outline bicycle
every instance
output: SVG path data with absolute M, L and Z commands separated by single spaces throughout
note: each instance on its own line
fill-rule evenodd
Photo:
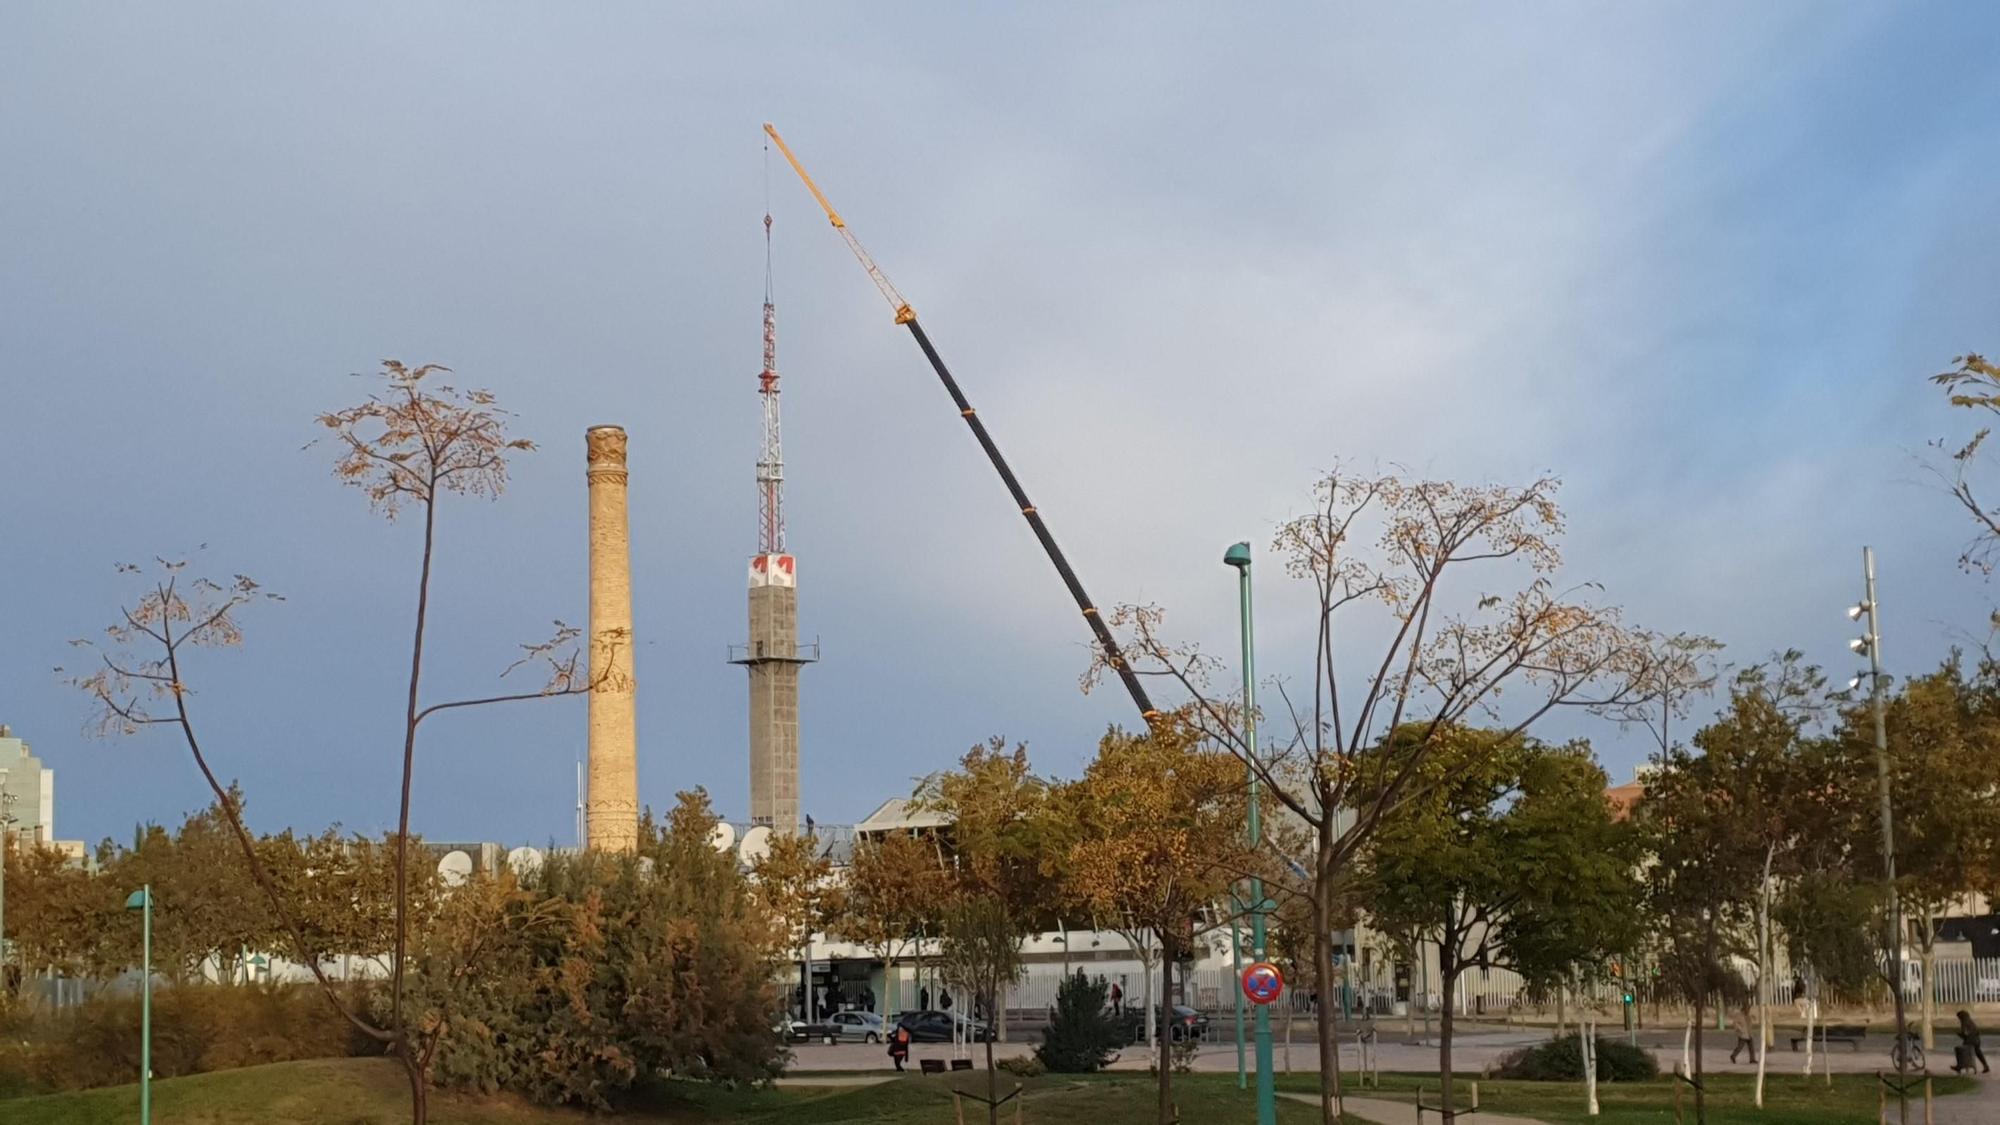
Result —
M 1926 1066 L 1924 1053 L 1919 1036 L 1914 1032 L 1899 1034 L 1890 1051 L 1892 1065 L 1898 1072 L 1922 1072 Z

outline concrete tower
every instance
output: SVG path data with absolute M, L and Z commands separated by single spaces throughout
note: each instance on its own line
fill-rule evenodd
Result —
M 626 431 L 616 426 L 595 426 L 586 431 L 589 514 L 589 616 L 591 673 L 597 685 L 588 696 L 587 796 L 585 822 L 586 847 L 611 851 L 632 851 L 637 845 L 636 731 L 627 502 Z
M 796 561 L 786 550 L 782 505 L 783 463 L 780 432 L 778 376 L 775 366 L 775 314 L 771 288 L 770 238 L 771 216 L 763 217 L 767 239 L 767 286 L 763 312 L 763 368 L 758 378 L 763 430 L 757 477 L 759 492 L 759 551 L 750 561 L 748 576 L 749 640 L 739 651 L 732 646 L 731 660 L 749 668 L 750 820 L 783 832 L 797 831 L 800 819 L 798 689 L 800 666 L 817 658 L 817 645 L 803 649 L 797 642 Z

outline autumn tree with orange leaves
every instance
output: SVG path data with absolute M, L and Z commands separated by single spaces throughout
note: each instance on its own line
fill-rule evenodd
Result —
M 334 476 L 366 494 L 372 509 L 393 520 L 413 508 L 421 512 L 422 530 L 408 687 L 403 713 L 402 765 L 394 849 L 394 944 L 390 960 L 391 1000 L 387 1021 L 375 1021 L 349 1004 L 320 968 L 322 952 L 310 939 L 299 912 L 266 868 L 236 802 L 220 780 L 197 734 L 187 662 L 201 650 L 242 644 L 239 617 L 247 610 L 279 599 L 242 574 L 225 583 L 188 574 L 186 560 L 159 560 L 155 570 L 125 564 L 118 569 L 139 581 L 139 592 L 98 639 L 75 642 L 96 652 L 96 664 L 71 678 L 95 702 L 100 733 L 129 735 L 156 724 L 176 728 L 216 800 L 260 889 L 289 935 L 294 954 L 342 1017 L 402 1061 L 409 1082 L 413 1125 L 427 1121 L 430 1063 L 443 1023 L 413 1029 L 406 1017 L 405 978 L 410 926 L 409 817 L 418 729 L 427 718 L 445 710 L 585 693 L 595 686 L 574 645 L 580 631 L 559 622 L 551 639 L 526 646 L 502 675 L 528 664 L 545 666 L 549 678 L 540 689 L 427 703 L 421 693 L 437 537 L 438 502 L 450 495 L 497 498 L 506 487 L 509 457 L 534 450 L 533 442 L 508 435 L 509 416 L 488 391 L 455 387 L 439 380 L 450 370 L 436 364 L 411 367 L 392 359 L 382 364 L 379 389 L 357 405 L 318 417 L 337 448 Z
M 1155 954 L 1162 968 L 1158 1003 L 1147 1000 L 1147 1028 L 1150 1036 L 1157 1011 L 1170 1003 L 1173 965 L 1206 932 L 1232 919 L 1231 887 L 1254 862 L 1244 832 L 1246 806 L 1244 767 L 1231 753 L 1200 744 L 1189 729 L 1162 723 L 1147 737 L 1113 730 L 1101 740 L 1098 755 L 1080 780 L 1061 786 L 1054 800 L 1066 811 L 1071 835 L 1066 857 L 1066 884 L 1076 904 L 1127 940 L 1149 973 Z M 1166 1028 L 1160 1028 L 1157 1071 L 1159 1121 L 1164 1125 L 1177 1119 L 1171 1099 L 1173 1067 L 1165 1056 Z
M 878 837 L 857 840 L 846 873 L 844 908 L 834 928 L 840 935 L 869 949 L 884 962 L 888 993 L 884 998 L 884 1013 L 899 1011 L 902 1005 L 897 961 L 921 949 L 924 934 L 937 932 L 941 907 L 951 886 L 938 843 L 906 832 L 893 831 Z

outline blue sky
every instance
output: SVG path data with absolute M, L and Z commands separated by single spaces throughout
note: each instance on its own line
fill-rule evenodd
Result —
M 199 666 L 201 718 L 219 770 L 243 780 L 258 827 L 390 824 L 416 528 L 377 521 L 306 444 L 315 413 L 352 402 L 380 358 L 445 363 L 498 394 L 542 450 L 519 461 L 507 496 L 445 511 L 431 682 L 450 694 L 487 690 L 517 644 L 586 613 L 582 430 L 606 421 L 631 431 L 642 799 L 701 784 L 737 816 L 747 796 L 743 675 L 723 655 L 744 630 L 743 561 L 754 545 L 764 119 L 775 120 L 914 304 L 1100 603 L 1161 602 L 1177 635 L 1228 652 L 1235 604 L 1220 550 L 1301 510 L 1316 472 L 1338 461 L 1503 482 L 1550 470 L 1567 480 L 1569 576 L 1600 581 L 1641 623 L 1717 635 L 1737 661 L 1796 645 L 1840 674 L 1862 542 L 1878 546 L 1889 664 L 1914 671 L 1984 620 L 1993 591 L 1952 566 L 1968 529 L 1917 461 L 1927 439 L 1963 430 L 1922 380 L 1965 349 L 2000 350 L 2000 73 L 1980 61 L 2000 22 L 1988 5 L 1415 6 L 1398 9 L 1011 6 L 968 13 L 934 6 L 356 5 L 328 8 L 11 4 L 0 16 L 0 529 L 0 715 L 57 769 L 59 834 L 95 840 L 206 800 L 184 750 L 165 737 L 86 739 L 84 702 L 49 671 L 117 610 L 116 561 L 206 548 L 211 570 L 252 574 L 289 599 L 247 620 L 248 643 Z M 1074 773 L 1126 701 L 1076 690 L 1087 638 L 1059 584 L 914 348 L 781 164 L 772 168 L 792 545 L 800 560 L 802 626 L 826 654 L 804 677 L 803 804 L 822 823 L 857 818 L 989 733 L 1027 740 L 1044 769 Z M 415 820 L 430 837 L 567 842 L 584 709 L 573 700 L 446 717 L 422 743 Z M 1309 654 L 1305 594 L 1267 567 L 1260 591 L 1261 670 L 1296 677 Z M 1622 776 L 1642 745 L 1611 728 L 1580 726 Z

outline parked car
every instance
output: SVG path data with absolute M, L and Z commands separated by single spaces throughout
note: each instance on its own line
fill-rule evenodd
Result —
M 866 1011 L 842 1011 L 833 1014 L 828 1021 L 841 1028 L 845 1036 L 859 1039 L 865 1043 L 879 1043 L 883 1041 L 885 1022 L 881 1015 Z
M 796 1019 L 781 1021 L 775 1030 L 790 1042 L 804 1043 L 816 1040 L 829 1045 L 839 1042 L 844 1030 L 841 1025 L 830 1021 L 810 1022 Z
M 1178 1042 L 1190 1039 L 1205 1039 L 1210 1020 L 1207 1016 L 1186 1005 L 1175 1005 L 1169 1012 L 1162 1015 L 1160 1021 L 1170 1041 Z M 1125 1030 L 1129 1043 L 1138 1044 L 1145 1041 L 1145 1010 L 1141 1007 L 1128 1007 L 1125 1011 Z
M 956 1038 L 977 1042 L 984 1042 L 992 1037 L 992 1031 L 985 1022 L 942 1010 L 904 1012 L 897 1021 L 898 1025 L 909 1030 L 913 1042 L 952 1042 Z

